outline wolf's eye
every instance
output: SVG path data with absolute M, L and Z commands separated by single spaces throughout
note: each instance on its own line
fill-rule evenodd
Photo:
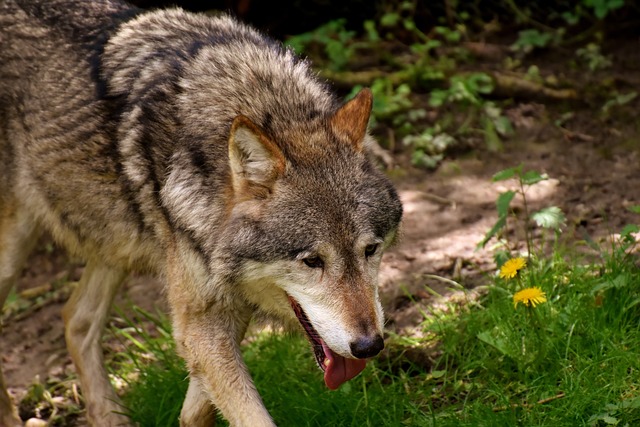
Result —
M 365 256 L 368 258 L 372 256 L 376 253 L 377 250 L 379 245 L 377 244 L 370 244 L 372 245 L 367 245 L 365 249 Z
M 318 256 L 311 256 L 313 257 L 304 258 L 303 261 L 308 267 L 313 268 L 322 268 L 324 267 L 324 263 L 322 259 Z

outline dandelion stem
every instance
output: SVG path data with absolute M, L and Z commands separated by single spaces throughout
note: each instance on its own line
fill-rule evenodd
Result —
M 523 202 L 523 206 L 525 215 L 524 224 L 525 237 L 527 248 L 527 259 L 530 260 L 531 254 L 531 245 L 529 227 L 529 212 L 526 195 L 525 194 L 524 184 L 521 176 L 519 176 L 519 181 Z

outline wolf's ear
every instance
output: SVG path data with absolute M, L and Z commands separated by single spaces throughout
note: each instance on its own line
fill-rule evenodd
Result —
M 243 116 L 239 116 L 234 119 L 231 128 L 229 142 L 229 156 L 233 188 L 235 193 L 254 198 L 262 198 L 267 196 L 276 180 L 285 171 L 285 158 L 280 150 L 262 131 L 247 118 Z
M 339 109 L 334 114 L 330 119 L 331 126 L 333 131 L 338 134 L 345 135 L 354 146 L 357 151 L 361 151 L 363 147 L 363 140 L 366 133 L 373 101 L 372 93 L 368 88 L 364 88 L 358 94 Z

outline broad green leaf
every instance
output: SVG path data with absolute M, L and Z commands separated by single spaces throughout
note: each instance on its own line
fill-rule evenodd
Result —
M 485 94 L 489 94 L 493 92 L 494 87 L 494 83 L 492 78 L 488 75 L 484 73 L 474 73 L 468 77 L 468 86 L 475 92 Z
M 622 273 L 617 276 L 611 280 L 606 280 L 594 286 L 592 290 L 592 294 L 595 294 L 600 291 L 605 291 L 609 289 L 616 289 L 623 288 L 629 285 L 630 281 L 627 274 Z
M 485 142 L 487 149 L 491 152 L 497 152 L 502 151 L 503 145 L 499 136 L 496 130 L 494 123 L 489 119 L 485 119 L 484 134 Z
M 630 211 L 634 213 L 640 214 L 640 205 L 635 205 L 627 208 Z
M 519 36 L 515 43 L 511 45 L 511 49 L 515 51 L 522 51 L 526 53 L 531 52 L 535 47 L 543 48 L 549 45 L 553 41 L 554 35 L 550 33 L 543 33 L 535 29 L 527 29 L 519 32 Z
M 594 8 L 594 15 L 599 19 L 605 18 L 609 12 L 619 8 L 625 4 L 624 0 L 583 0 L 583 2 L 586 6 Z
M 619 105 L 623 105 L 628 103 L 637 97 L 637 92 L 633 91 L 626 94 L 621 94 L 616 97 L 616 101 Z
M 498 116 L 494 121 L 495 126 L 498 133 L 502 136 L 508 136 L 513 134 L 514 130 L 511 122 L 508 117 L 502 116 Z
M 514 197 L 516 193 L 510 190 L 502 193 L 499 195 L 496 203 L 497 207 L 498 215 L 501 217 L 506 217 L 509 211 L 509 206 Z
M 541 227 L 554 229 L 558 229 L 562 226 L 566 219 L 561 209 L 555 206 L 551 206 L 534 213 L 531 215 L 531 219 L 535 221 L 537 225 Z
M 416 28 L 416 26 L 415 21 L 414 21 L 410 19 L 406 19 L 404 20 L 403 21 L 403 25 L 406 30 L 411 31 L 415 30 Z
M 527 171 L 527 172 L 523 174 L 521 179 L 522 179 L 523 184 L 528 185 L 532 185 L 537 183 L 548 179 L 548 175 L 546 174 L 541 174 L 535 171 Z
M 566 22 L 570 25 L 575 25 L 579 22 L 580 18 L 576 13 L 570 12 L 563 12 L 561 15 Z
M 435 379 L 443 377 L 446 373 L 448 371 L 444 370 L 435 370 L 431 372 L 432 379 L 433 378 Z
M 492 346 L 504 355 L 509 357 L 514 358 L 514 353 L 508 344 L 507 340 L 505 338 L 492 336 L 491 331 L 485 331 L 478 333 L 477 338 L 481 341 Z
M 515 176 L 520 174 L 522 169 L 522 165 L 518 165 L 520 166 L 510 168 L 500 171 L 493 175 L 492 180 L 494 182 L 503 181 L 511 178 Z
M 400 14 L 394 12 L 390 12 L 383 15 L 380 21 L 381 26 L 386 27 L 391 27 L 395 26 L 399 22 L 401 18 Z
M 633 224 L 629 224 L 622 228 L 621 234 L 622 237 L 629 237 L 630 235 L 631 234 L 640 232 L 640 227 L 637 225 Z
M 476 248 L 478 249 L 482 249 L 490 239 L 496 235 L 500 230 L 504 228 L 506 224 L 506 220 L 507 216 L 501 216 L 491 229 L 487 232 L 485 236 L 481 242 L 479 242 Z
M 438 89 L 432 91 L 430 97 L 429 101 L 429 105 L 433 107 L 439 107 L 443 105 L 447 99 L 448 95 L 448 92 L 444 90 Z
M 631 408 L 635 409 L 640 408 L 640 396 L 637 397 L 623 400 L 621 403 L 621 407 L 624 408 Z M 640 299 L 636 301 L 640 303 Z
M 363 26 L 367 34 L 369 41 L 374 42 L 378 42 L 380 41 L 380 37 L 378 31 L 377 31 L 375 22 L 372 20 L 366 20 L 363 24 Z

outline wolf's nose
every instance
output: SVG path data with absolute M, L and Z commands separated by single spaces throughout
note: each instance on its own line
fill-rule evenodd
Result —
M 384 347 L 384 342 L 383 337 L 377 334 L 369 338 L 368 336 L 362 337 L 350 343 L 350 347 L 352 355 L 358 359 L 362 359 L 372 357 L 377 355 Z

